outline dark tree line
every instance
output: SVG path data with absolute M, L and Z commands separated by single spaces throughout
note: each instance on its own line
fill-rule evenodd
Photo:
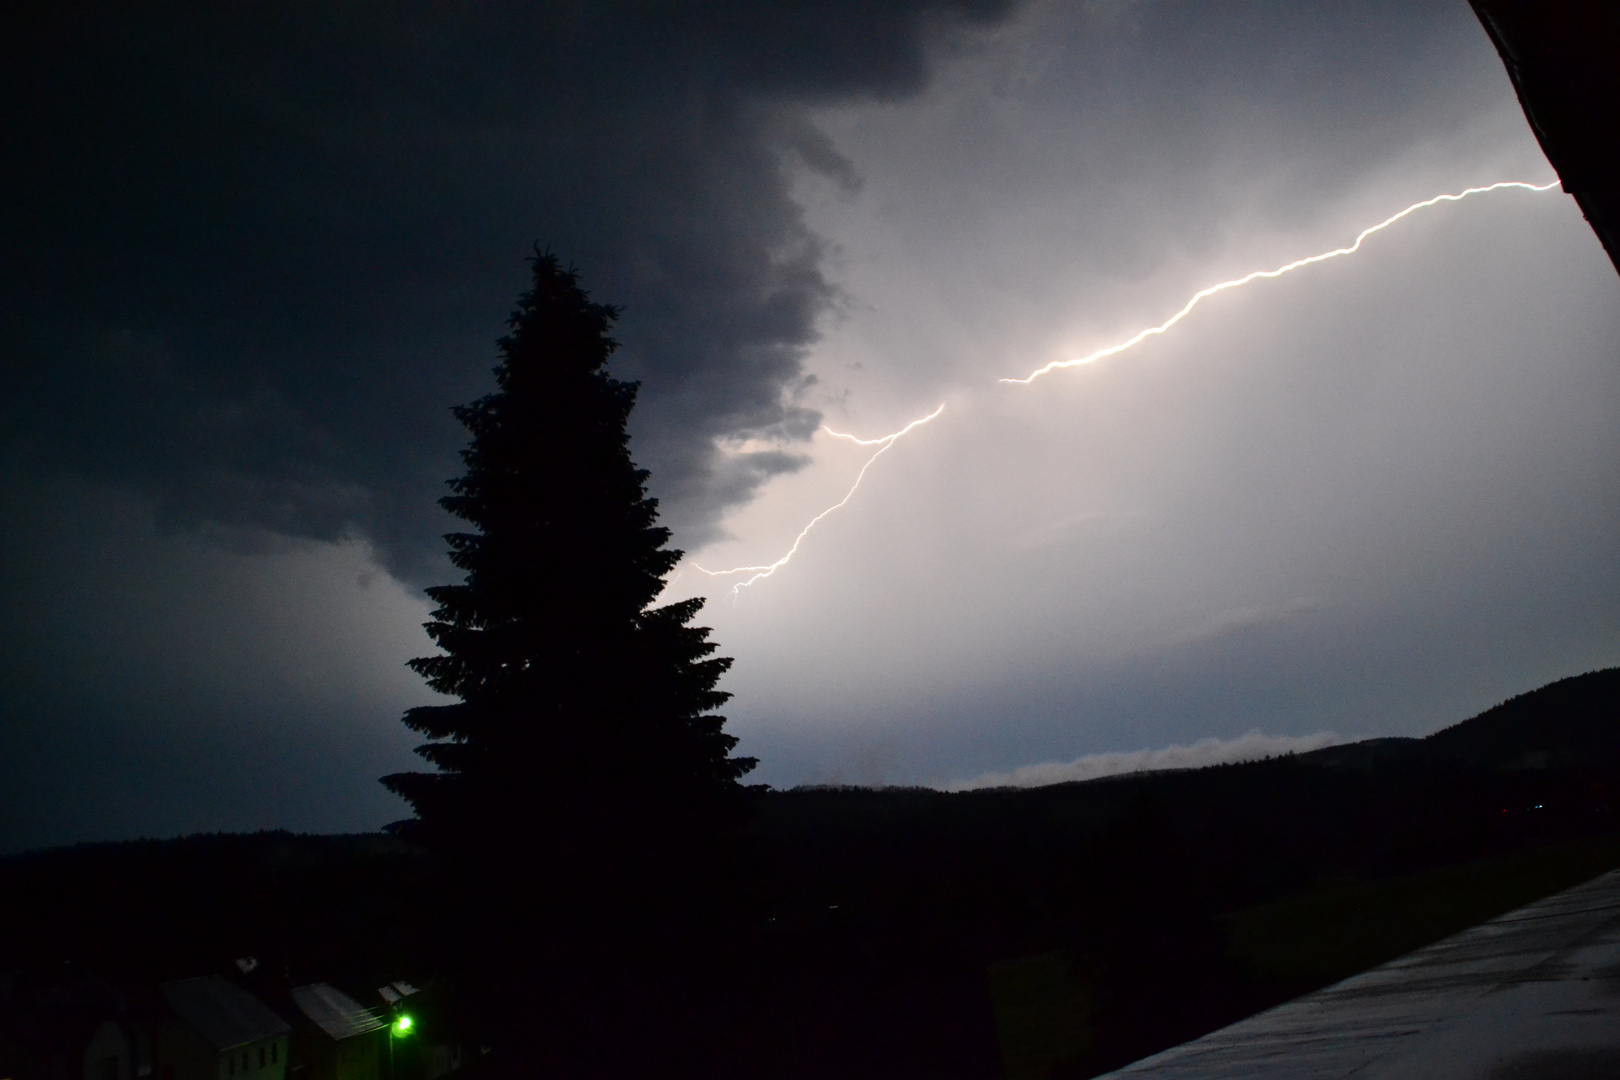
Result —
M 599 1022 L 625 1051 L 594 1071 L 607 1072 L 644 1049 L 662 1048 L 664 1061 L 617 1068 L 622 1075 L 808 1080 L 1081 1077 L 1107 1070 L 1332 981 L 1620 864 L 1615 795 L 1620 792 L 1620 680 L 1612 671 L 1553 686 L 1508 704 L 1516 721 L 1504 732 L 1497 709 L 1433 739 L 1351 745 L 1285 759 L 1030 789 L 962 792 L 830 789 L 766 793 L 752 828 L 771 869 L 763 915 L 733 921 L 736 946 L 646 1010 L 666 1017 L 726 1005 L 697 1044 L 624 1012 L 604 1012 Z M 257 955 L 262 976 L 333 983 L 360 1000 L 401 976 L 422 985 L 450 970 L 433 948 L 447 944 L 448 914 L 426 934 L 414 910 L 441 860 L 391 838 L 259 835 L 95 845 L 0 859 L 0 927 L 0 971 L 58 972 L 64 961 L 135 991 L 165 979 L 212 973 L 240 979 L 235 958 Z M 535 1007 L 487 1059 L 475 1053 L 483 1028 L 453 1024 L 481 1069 L 564 1077 L 590 1071 L 552 1067 L 556 1017 Z M 491 934 L 463 939 L 490 949 L 488 968 L 518 995 L 557 975 Z M 1607 748 L 1578 766 L 1559 765 L 1572 745 Z M 599 977 L 586 972 L 579 1009 L 600 1005 Z

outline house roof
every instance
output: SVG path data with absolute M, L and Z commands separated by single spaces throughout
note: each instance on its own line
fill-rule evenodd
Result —
M 1378 967 L 1105 1075 L 1108 1080 L 1344 1080 L 1377 1076 L 1383 1080 L 1428 1080 L 1435 1077 L 1569 1077 L 1585 1066 L 1592 1076 L 1614 1076 L 1612 1063 L 1620 1057 L 1620 1004 L 1611 988 L 1620 918 L 1620 872 L 1615 871 L 1501 916 Z
M 221 978 L 209 976 L 186 979 L 163 984 L 160 991 L 175 1014 L 199 1032 L 216 1050 L 222 1051 L 289 1033 L 290 1026 L 255 997 L 243 989 Z
M 406 998 L 419 992 L 418 988 L 405 981 L 395 981 L 387 986 L 378 988 L 378 993 L 388 1005 L 393 1006 Z
M 292 999 L 301 1012 L 329 1036 L 339 1041 L 378 1030 L 387 1026 L 387 1022 L 329 984 L 318 983 L 293 988 L 290 992 Z

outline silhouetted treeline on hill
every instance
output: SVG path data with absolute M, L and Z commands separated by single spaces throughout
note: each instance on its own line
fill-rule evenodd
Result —
M 1440 730 L 1418 744 L 1437 759 L 1459 761 L 1489 769 L 1541 768 L 1551 765 L 1583 768 L 1620 766 L 1620 669 L 1610 669 L 1561 680 L 1511 699 L 1467 721 Z
M 1479 715 L 1421 738 L 1383 738 L 1325 748 L 1300 755 L 1302 760 L 1337 767 L 1364 767 L 1377 760 L 1449 762 L 1489 770 L 1518 770 L 1552 767 L 1615 768 L 1620 762 L 1620 669 L 1610 669 L 1567 678 L 1515 697 Z
M 702 1063 L 705 1075 L 779 1077 L 1085 1077 L 1184 1040 L 1620 864 L 1614 804 L 1620 784 L 1620 670 L 1555 682 L 1424 740 L 1377 740 L 1293 758 L 1029 789 L 949 794 L 921 789 L 806 789 L 768 794 L 754 832 L 771 871 L 766 921 L 747 928 L 725 1015 L 726 1059 Z M 12 858 L 0 865 L 0 925 L 29 928 L 0 938 L 0 970 L 73 961 L 118 981 L 227 972 L 234 957 L 251 954 L 302 977 L 357 982 L 433 975 L 432 937 L 411 922 L 435 886 L 431 860 L 391 838 L 258 835 L 79 847 Z

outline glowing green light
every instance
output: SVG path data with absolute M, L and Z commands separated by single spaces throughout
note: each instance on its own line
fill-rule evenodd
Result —
M 408 1015 L 400 1015 L 396 1020 L 394 1024 L 394 1034 L 402 1036 L 407 1034 L 411 1029 L 413 1025 L 413 1019 Z

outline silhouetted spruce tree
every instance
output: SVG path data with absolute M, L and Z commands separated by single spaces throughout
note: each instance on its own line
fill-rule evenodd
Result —
M 382 778 L 417 811 L 398 831 L 440 852 L 448 869 L 463 995 L 481 1011 L 501 1054 L 575 1074 L 623 1068 L 625 1052 L 663 1042 L 721 947 L 741 882 L 739 837 L 752 795 L 738 780 L 756 761 L 730 755 L 736 741 L 712 711 L 730 697 L 715 686 L 732 661 L 716 657 L 706 629 L 689 626 L 702 600 L 652 607 L 677 559 L 628 450 L 626 425 L 638 388 L 606 374 L 617 309 L 593 302 L 554 256 L 536 251 L 532 290 L 523 295 L 500 344 L 496 392 L 453 411 L 471 434 L 462 475 L 441 504 L 473 528 L 446 537 L 464 582 L 427 590 L 438 606 L 426 628 L 443 653 L 410 662 L 432 687 L 460 702 L 408 710 L 404 723 L 432 740 L 416 751 L 439 769 Z

